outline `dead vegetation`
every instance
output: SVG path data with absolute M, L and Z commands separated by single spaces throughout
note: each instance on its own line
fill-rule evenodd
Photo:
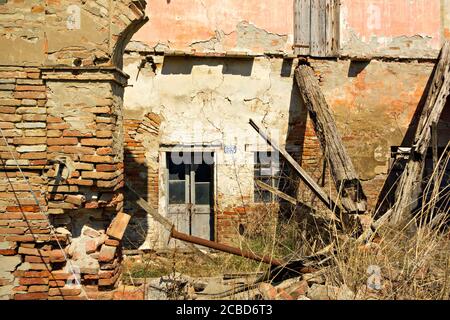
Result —
M 449 300 L 450 295 L 450 251 L 449 210 L 450 190 L 448 185 L 449 144 L 431 176 L 426 177 L 427 184 L 423 187 L 422 204 L 417 208 L 409 221 L 403 225 L 393 225 L 387 220 L 378 223 L 368 238 L 351 236 L 361 231 L 352 232 L 340 230 L 335 220 L 323 222 L 320 218 L 320 213 L 306 214 L 291 204 L 290 214 L 282 213 L 286 208 L 268 203 L 260 208 L 261 214 L 256 214 L 258 221 L 247 221 L 248 227 L 242 235 L 236 239 L 236 244 L 240 249 L 284 260 L 287 266 L 295 260 L 310 257 L 316 272 L 304 274 L 293 272 L 286 267 L 279 269 L 270 278 L 262 277 L 271 271 L 270 266 L 240 257 L 219 252 L 210 253 L 211 263 L 194 253 L 186 253 L 179 249 L 163 255 L 155 252 L 132 258 L 125 257 L 123 283 L 140 287 L 141 292 L 148 292 L 148 279 L 170 279 L 170 286 L 165 286 L 164 299 L 264 299 L 387 299 Z M 212 280 L 215 286 L 213 293 L 201 294 Z M 372 211 L 369 216 L 377 216 Z M 147 294 L 146 298 L 156 298 Z M 230 283 L 230 279 L 238 280 Z

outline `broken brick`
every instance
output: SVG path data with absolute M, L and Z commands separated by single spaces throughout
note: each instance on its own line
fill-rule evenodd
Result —
M 109 262 L 113 260 L 114 260 L 115 255 L 116 251 L 117 248 L 115 247 L 104 245 L 102 245 L 99 256 L 99 262 Z
M 131 216 L 122 212 L 121 212 L 117 214 L 107 231 L 107 235 L 114 238 L 118 240 L 122 240 L 124 234 L 129 222 L 131 218 Z

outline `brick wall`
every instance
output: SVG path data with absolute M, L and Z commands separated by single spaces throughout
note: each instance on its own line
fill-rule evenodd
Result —
M 158 211 L 159 197 L 159 159 L 158 155 L 159 147 L 159 129 L 161 122 L 161 118 L 157 115 L 153 113 L 149 113 L 141 119 L 124 119 L 125 142 L 124 153 L 124 162 L 126 181 L 143 199 L 147 201 L 152 208 Z M 154 236 L 148 227 L 148 213 L 135 204 L 136 195 L 132 191 L 127 191 L 125 195 L 125 207 L 127 212 L 132 212 L 132 218 L 126 233 L 124 245 L 133 248 L 140 247 L 143 245 L 148 247 Z
M 120 85 L 114 81 L 116 71 L 110 69 L 105 72 L 80 72 L 75 79 L 72 72 L 41 70 L 37 68 L 18 68 L 0 68 L 0 80 L 2 84 L 1 113 L 1 127 L 6 139 L 1 139 L 1 160 L 2 170 L 0 178 L 0 242 L 2 246 L 0 260 L 2 295 L 22 299 L 47 298 L 51 299 L 80 297 L 81 289 L 64 288 L 65 281 L 71 274 L 71 266 L 80 266 L 82 280 L 103 287 L 114 285 L 119 274 L 120 250 L 116 250 L 120 243 L 107 229 L 116 214 L 123 211 L 123 173 L 121 136 L 113 134 L 120 131 L 121 122 L 120 102 L 115 95 Z M 87 269 L 84 261 L 80 261 L 67 249 L 65 253 L 71 262 L 67 264 L 59 246 L 66 248 L 73 238 L 81 237 L 73 231 L 79 215 L 95 213 L 100 224 L 86 223 L 86 227 L 96 228 L 95 247 L 90 253 L 91 258 L 100 262 Z M 74 96 L 88 89 L 95 93 L 88 96 L 85 101 Z M 23 172 L 25 179 L 18 168 L 15 159 Z M 29 188 L 38 200 L 37 205 Z M 73 98 L 61 104 L 64 99 Z M 121 87 L 127 80 L 122 79 Z M 105 256 L 107 251 L 114 252 Z M 61 286 L 62 290 L 54 289 Z
M 120 70 L 124 47 L 134 33 L 146 20 L 144 13 L 145 1 L 116 1 L 110 6 L 101 1 L 86 2 L 59 0 L 34 5 L 21 1 L 0 5 L 0 47 L 0 127 L 6 138 L 0 137 L 0 271 L 0 299 L 47 299 L 51 300 L 82 299 L 110 299 L 121 273 L 121 240 L 130 217 L 123 213 L 123 188 L 124 182 L 123 159 L 123 93 L 128 77 Z M 70 27 L 73 11 L 73 4 L 79 9 L 79 27 Z M 74 275 L 78 275 L 81 285 L 69 286 L 75 282 Z

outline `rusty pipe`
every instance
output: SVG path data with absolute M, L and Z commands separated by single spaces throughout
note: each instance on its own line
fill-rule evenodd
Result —
M 282 261 L 268 256 L 259 256 L 249 251 L 244 250 L 215 242 L 204 239 L 197 237 L 188 235 L 184 233 L 179 232 L 173 227 L 171 231 L 171 237 L 179 240 L 199 245 L 218 250 L 224 252 L 247 258 L 252 260 L 265 263 L 270 265 L 277 266 L 281 266 L 285 264 Z

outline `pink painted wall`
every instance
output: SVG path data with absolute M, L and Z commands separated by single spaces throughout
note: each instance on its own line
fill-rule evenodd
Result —
M 405 53 L 413 49 L 418 50 L 438 50 L 441 46 L 441 0 L 341 0 L 341 44 L 344 48 L 347 46 L 349 50 L 358 46 L 368 45 L 372 50 L 397 51 L 403 51 Z
M 257 52 L 274 51 L 292 51 L 294 23 L 294 0 L 148 0 L 147 11 L 150 21 L 135 35 L 134 40 L 141 41 L 152 47 L 159 43 L 171 49 L 206 51 L 227 51 L 232 50 Z M 445 3 L 450 0 L 440 0 L 341 0 L 341 52 L 359 54 L 385 54 L 405 56 L 433 56 L 440 47 L 445 28 L 441 18 L 441 8 L 450 15 L 449 10 L 445 10 Z M 443 14 L 445 20 L 450 18 Z
M 134 40 L 145 42 L 151 46 L 155 46 L 158 42 L 168 44 L 171 49 L 187 49 L 192 42 L 208 40 L 216 36 L 216 31 L 222 31 L 225 35 L 223 41 L 223 50 L 234 50 L 238 45 L 237 25 L 242 22 L 247 22 L 270 33 L 286 36 L 287 40 L 284 46 L 286 50 L 292 46 L 293 32 L 293 0 L 170 0 L 149 0 L 147 7 L 147 14 L 151 20 L 135 35 Z

